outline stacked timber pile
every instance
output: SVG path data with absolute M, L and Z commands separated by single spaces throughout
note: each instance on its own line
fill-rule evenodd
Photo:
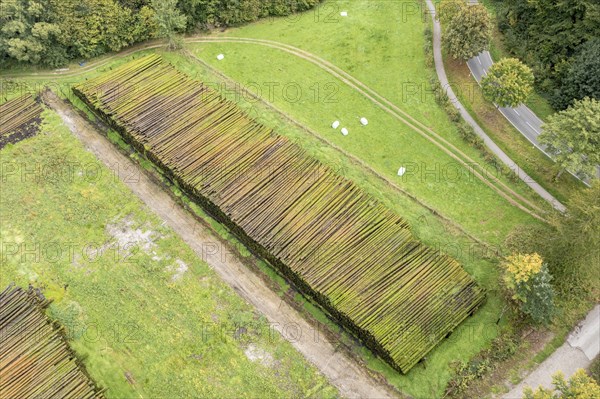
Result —
M 285 274 L 303 293 L 311 298 L 399 371 L 406 372 L 480 305 L 484 298 L 483 292 L 455 260 L 415 240 L 406 221 L 354 184 L 307 155 L 303 149 L 250 118 L 233 103 L 224 99 L 215 91 L 181 73 L 157 56 L 149 56 L 131 62 L 73 88 L 76 94 L 141 152 L 159 166 L 191 196 L 225 224 L 253 250 Z
M 10 143 L 15 143 L 29 137 L 34 136 L 37 132 L 41 114 L 43 110 L 40 105 L 31 95 L 27 94 L 8 101 L 0 105 L 0 149 Z
M 68 346 L 59 328 L 46 317 L 43 309 L 50 303 L 31 288 L 27 291 L 17 287 L 8 286 L 0 295 L 0 398 L 51 398 L 72 399 L 105 398 L 88 376 Z

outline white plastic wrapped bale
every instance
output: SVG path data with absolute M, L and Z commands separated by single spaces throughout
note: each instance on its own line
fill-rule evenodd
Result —
M 341 132 L 344 136 L 347 136 L 349 132 L 348 132 L 347 128 L 343 128 L 342 127 Z
M 406 168 L 404 167 L 400 167 L 398 171 L 398 176 L 403 176 L 406 172 Z
M 340 122 L 336 120 L 336 121 L 333 122 L 331 126 L 332 126 L 333 129 L 337 129 L 339 127 L 340 123 Z
M 360 123 L 364 126 L 368 125 L 369 122 L 368 121 L 365 117 L 363 117 L 360 119 Z
M 348 14 L 347 11 L 343 11 L 339 13 L 341 14 L 340 15 L 343 17 L 347 17 Z
M 217 54 L 217 59 L 219 60 L 223 60 L 224 58 L 224 54 L 219 54 L 218 56 Z

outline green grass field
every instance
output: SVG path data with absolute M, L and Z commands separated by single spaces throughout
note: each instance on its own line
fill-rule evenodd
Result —
M 38 136 L 3 149 L 0 154 L 3 170 L 0 206 L 2 258 L 1 288 L 13 281 L 25 287 L 30 283 L 42 287 L 45 295 L 54 300 L 49 314 L 65 325 L 73 347 L 83 359 L 92 377 L 104 387 L 109 387 L 108 398 L 150 397 L 226 397 L 336 397 L 338 392 L 288 342 L 270 330 L 268 322 L 251 308 L 179 239 L 174 232 L 162 225 L 112 172 L 97 161 L 68 130 L 53 112 L 45 110 L 43 132 Z
M 430 23 L 430 16 L 422 14 L 424 7 L 419 2 L 358 0 L 354 1 L 331 1 L 327 0 L 313 11 L 292 17 L 264 20 L 254 24 L 227 30 L 223 36 L 247 37 L 267 39 L 292 45 L 316 54 L 346 71 L 442 134 L 450 136 L 454 129 L 447 121 L 445 113 L 436 105 L 432 95 L 428 92 L 430 74 L 425 68 L 422 34 L 426 23 Z M 340 11 L 348 11 L 348 17 L 340 17 Z M 237 61 L 229 56 L 223 64 Z M 247 55 L 261 54 L 260 48 Z M 272 57 L 271 53 L 266 53 L 262 58 Z M 289 73 L 290 78 L 296 78 L 296 74 Z
M 253 320 L 256 316 L 170 233 L 145 211 L 124 187 L 95 186 L 96 203 L 105 203 L 107 198 L 120 198 L 76 226 L 55 220 L 64 193 L 82 208 L 89 200 L 79 196 L 80 187 L 39 187 L 17 181 L 14 196 L 28 197 L 2 210 L 25 236 L 43 240 L 52 235 L 68 241 L 73 234 L 79 245 L 83 242 L 107 240 L 105 225 L 134 212 L 137 227 L 146 225 L 164 235 L 159 253 L 179 258 L 190 266 L 186 276 L 175 284 L 169 282 L 164 263 L 154 271 L 109 267 L 110 259 L 96 262 L 98 271 L 86 276 L 66 262 L 61 267 L 27 266 L 12 260 L 0 283 L 15 279 L 24 285 L 34 277 L 47 284 L 46 292 L 57 299 L 52 311 L 62 321 L 95 322 L 105 330 L 123 318 L 139 321 L 138 343 L 121 343 L 115 339 L 93 343 L 81 336 L 75 339 L 75 347 L 97 371 L 96 378 L 119 394 L 160 396 L 177 378 L 166 370 L 182 369 L 183 381 L 176 386 L 182 396 L 221 394 L 244 397 L 295 394 L 306 396 L 325 383 L 286 342 L 276 341 L 272 356 L 283 363 L 285 372 L 263 378 L 270 368 L 246 360 L 242 343 L 229 338 L 211 357 L 202 343 L 190 338 L 197 327 L 196 319 L 207 320 L 215 312 L 220 320 Z M 366 98 L 314 65 L 277 50 L 251 44 L 188 44 L 189 50 L 253 91 L 260 89 L 263 98 L 281 110 L 429 204 L 478 237 L 500 248 L 507 234 L 518 224 L 537 222 L 471 176 L 455 178 L 453 160 L 409 128 L 371 104 Z M 418 11 L 394 1 L 326 2 L 314 11 L 286 18 L 270 19 L 224 32 L 219 35 L 263 38 L 288 43 L 314 53 L 344 69 L 429 126 L 480 163 L 485 163 L 477 151 L 464 143 L 429 91 L 429 78 L 434 74 L 426 67 L 422 41 L 425 22 Z M 427 356 L 427 360 L 403 377 L 359 345 L 355 349 L 373 370 L 382 372 L 393 385 L 416 398 L 440 397 L 451 373 L 448 365 L 452 360 L 466 360 L 487 346 L 507 320 L 495 325 L 503 305 L 497 290 L 497 256 L 481 249 L 458 230 L 373 175 L 364 166 L 287 121 L 279 113 L 231 89 L 222 92 L 264 123 L 303 146 L 311 155 L 334 168 L 410 221 L 416 236 L 425 243 L 455 256 L 472 276 L 489 291 L 486 304 Z M 96 163 L 68 132 L 57 126 L 56 116 L 50 115 L 52 133 L 20 144 L 0 154 L 8 159 L 44 162 L 67 156 Z M 183 71 L 210 84 L 222 85 L 224 81 L 208 69 L 181 54 L 158 51 Z M 128 56 L 112 61 L 98 70 L 77 76 L 52 79 L 53 86 L 67 96 L 71 84 L 107 71 L 132 57 Z M 395 172 L 404 164 L 417 166 L 420 171 L 400 179 Z M 347 138 L 329 127 L 336 118 L 351 131 Z M 49 78 L 27 78 L 21 82 L 39 87 L 50 82 Z M 29 216 L 36 223 L 25 222 L 11 215 L 29 212 L 30 206 L 38 215 Z M 319 311 L 299 299 L 312 315 L 335 328 Z M 199 360 L 215 366 L 200 376 L 194 375 Z M 512 187 L 529 198 L 534 196 L 527 188 L 504 179 Z M 198 281 L 209 284 L 210 295 L 199 292 Z M 371 123 L 361 128 L 357 118 L 365 115 Z M 327 385 L 322 396 L 335 396 L 335 390 Z M 132 386 L 123 375 L 129 371 L 137 383 Z M 170 325 L 164 332 L 152 328 L 157 323 Z M 264 338 L 251 336 L 258 345 L 266 345 Z M 350 12 L 347 18 L 338 17 L 341 9 Z M 16 96 L 16 91 L 4 91 L 3 97 Z M 225 60 L 218 62 L 215 56 L 224 52 Z M 272 276 L 285 291 L 285 282 Z M 222 228 L 220 233 L 234 241 Z
M 273 90 L 272 103 L 276 106 L 336 145 L 363 160 L 382 174 L 460 224 L 473 234 L 493 243 L 499 243 L 515 224 L 528 222 L 530 217 L 514 207 L 478 180 L 452 159 L 408 127 L 376 107 L 361 95 L 306 61 L 291 58 L 281 51 L 248 44 L 218 44 L 190 45 L 200 57 L 213 64 L 211 54 L 227 51 L 227 61 L 215 66 L 247 87 L 265 91 L 268 85 L 276 84 L 282 91 Z M 316 102 L 310 87 L 326 88 L 328 84 L 336 91 L 335 100 L 329 102 L 323 98 Z M 345 137 L 329 126 L 335 120 L 340 120 L 351 132 Z M 415 171 L 400 178 L 396 175 L 401 165 Z M 292 90 L 304 96 L 290 102 L 290 94 L 285 90 Z M 357 119 L 365 115 L 370 121 L 368 126 L 362 127 Z M 483 163 L 478 154 L 460 143 L 461 147 Z M 263 92 L 262 97 L 268 101 L 267 93 Z M 232 99 L 236 100 L 236 95 L 228 95 Z M 267 68 L 276 63 L 277 68 Z

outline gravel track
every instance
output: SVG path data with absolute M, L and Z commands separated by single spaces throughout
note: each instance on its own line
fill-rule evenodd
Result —
M 320 329 L 305 318 L 267 286 L 260 277 L 253 272 L 235 254 L 235 250 L 229 251 L 229 243 L 215 235 L 192 215 L 181 207 L 172 196 L 149 176 L 140 166 L 124 155 L 100 132 L 70 106 L 50 91 L 46 91 L 42 96 L 44 102 L 60 116 L 65 124 L 87 149 L 112 170 L 118 165 L 118 171 L 127 171 L 117 175 L 147 206 L 183 239 L 201 259 L 211 266 L 220 277 L 224 281 L 268 319 L 274 329 L 286 339 L 334 385 L 345 398 L 391 398 L 400 397 L 399 393 L 380 379 L 369 373 L 367 369 L 346 351 L 341 343 L 333 341 L 324 334 L 314 333 Z M 313 394 L 318 397 L 318 386 Z

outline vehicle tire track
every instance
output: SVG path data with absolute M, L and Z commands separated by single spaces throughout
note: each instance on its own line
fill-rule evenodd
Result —
M 401 114 L 401 116 L 395 115 L 404 123 L 408 125 L 415 130 L 414 126 L 410 125 L 404 118 L 407 118 L 414 123 L 440 141 L 454 152 L 464 158 L 479 166 L 481 166 L 458 148 L 427 126 L 397 106 L 389 100 L 372 89 L 337 66 L 318 56 L 296 47 L 282 43 L 264 39 L 241 38 L 235 37 L 227 37 L 237 39 L 244 42 L 274 45 L 278 48 L 284 48 L 288 49 L 295 55 L 302 54 L 314 61 L 316 65 L 326 70 L 331 74 L 338 74 L 349 80 L 356 86 L 361 88 L 369 93 L 374 97 L 391 108 L 392 110 Z M 493 176 L 493 179 L 498 183 L 506 190 L 532 208 L 540 212 L 544 212 L 541 209 L 513 190 L 500 180 Z M 487 173 L 484 168 L 479 168 L 485 173 Z M 378 106 L 382 107 L 381 103 L 376 102 Z M 356 90 L 356 87 L 350 86 Z M 347 84 L 348 82 L 342 80 Z M 425 132 L 418 132 L 422 134 Z
M 540 220 L 546 221 L 541 215 L 544 211 L 517 193 L 493 175 L 488 175 L 482 165 L 465 154 L 448 141 L 364 84 L 334 65 L 310 53 L 292 46 L 268 40 L 247 38 L 227 37 L 195 36 L 183 39 L 187 43 L 208 43 L 212 42 L 227 43 L 251 43 L 281 50 L 306 60 L 324 70 L 367 98 L 377 106 L 406 125 L 436 146 L 465 168 L 486 185 L 505 199 L 512 205 Z M 4 77 L 18 77 L 31 76 L 39 78 L 58 76 L 77 76 L 99 68 L 115 59 L 141 51 L 157 48 L 164 46 L 163 42 L 156 41 L 137 46 L 98 61 L 97 63 L 91 64 L 76 72 L 66 71 L 59 71 L 43 74 L 34 73 L 18 75 L 7 75 Z M 481 174 L 489 176 L 489 180 Z M 471 167 L 476 166 L 478 171 Z M 414 125 L 424 127 L 422 129 Z
M 450 218 L 397 184 L 387 177 L 381 174 L 363 160 L 345 150 L 315 131 L 304 125 L 285 112 L 277 108 L 272 104 L 261 97 L 246 89 L 247 94 L 267 107 L 280 115 L 290 123 L 301 129 L 325 145 L 331 147 L 377 179 L 386 184 L 401 195 L 405 196 L 418 205 L 426 209 L 450 228 L 458 231 L 485 248 L 491 253 L 495 253 L 498 249 L 493 247 L 488 243 L 476 237 L 459 224 Z M 225 81 L 235 85 L 240 85 L 240 83 L 235 81 L 189 51 L 185 50 L 186 55 L 194 62 L 199 63 Z
M 185 42 L 192 43 L 224 42 L 229 43 L 251 43 L 281 50 L 306 60 L 314 64 L 332 75 L 353 89 L 369 99 L 373 103 L 383 110 L 397 119 L 428 140 L 468 170 L 481 181 L 500 195 L 513 205 L 536 218 L 544 221 L 546 220 L 535 212 L 544 213 L 541 209 L 513 190 L 495 176 L 489 174 L 490 180 L 486 179 L 481 173 L 488 175 L 483 166 L 471 158 L 438 134 L 383 97 L 367 86 L 340 69 L 318 57 L 289 45 L 285 45 L 270 41 L 258 39 L 238 38 L 231 37 L 223 38 L 205 37 L 207 38 L 195 38 Z M 478 171 L 474 170 L 471 166 L 476 166 Z M 492 182 L 497 183 L 500 187 L 495 186 Z M 520 201 L 528 205 L 521 205 Z M 424 131 L 415 125 L 422 127 Z M 406 115 L 410 120 L 405 119 Z

